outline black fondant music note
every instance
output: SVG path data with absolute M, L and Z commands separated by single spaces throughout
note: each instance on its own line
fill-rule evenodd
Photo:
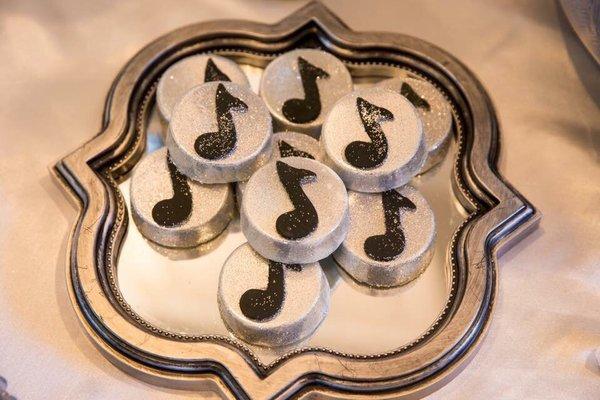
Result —
M 316 174 L 312 171 L 295 168 L 281 161 L 277 161 L 276 165 L 278 176 L 286 191 L 294 207 L 293 210 L 280 215 L 276 221 L 276 229 L 279 234 L 286 239 L 295 240 L 305 237 L 311 233 L 317 228 L 318 222 L 318 216 L 317 212 L 309 198 L 305 194 L 301 186 L 304 183 L 316 179 Z
M 400 92 L 402 96 L 406 97 L 416 108 L 421 108 L 427 111 L 430 111 L 430 104 L 426 100 L 419 96 L 409 84 L 403 81 Z
M 249 289 L 241 296 L 239 304 L 242 312 L 247 318 L 258 321 L 264 321 L 270 319 L 276 315 L 281 309 L 285 295 L 284 267 L 297 272 L 303 270 L 300 264 L 285 264 L 269 260 L 268 284 L 266 289 Z
M 402 209 L 412 210 L 416 210 L 415 204 L 409 199 L 403 196 L 394 189 L 381 193 L 383 206 L 386 232 L 382 235 L 375 235 L 367 238 L 364 244 L 364 250 L 369 257 L 377 261 L 389 261 L 393 260 L 403 252 L 405 245 L 405 237 L 402 229 L 400 215 Z
M 204 82 L 225 81 L 230 81 L 230 78 L 224 73 L 220 70 L 211 58 L 209 58 L 206 64 L 204 78 Z
M 321 112 L 321 102 L 317 83 L 317 79 L 328 79 L 330 76 L 326 71 L 313 65 L 301 57 L 298 57 L 298 63 L 299 71 L 305 95 L 304 99 L 295 98 L 285 101 L 282 107 L 282 113 L 290 122 L 302 124 L 311 122 L 317 119 Z
M 385 135 L 381 127 L 381 122 L 394 120 L 394 116 L 390 111 L 382 107 L 377 106 L 358 96 L 357 101 L 357 108 L 365 131 L 371 140 L 371 142 L 359 141 L 353 141 L 345 148 L 345 157 L 350 164 L 361 169 L 371 169 L 380 166 L 386 158 L 388 153 L 388 143 Z
M 152 210 L 152 216 L 155 222 L 160 225 L 166 227 L 174 227 L 183 223 L 190 217 L 192 209 L 192 199 L 190 187 L 188 182 L 186 176 L 179 172 L 167 153 L 167 163 L 173 189 L 173 195 L 171 198 L 162 200 L 155 204 Z
M 231 111 L 244 112 L 248 109 L 246 103 L 230 94 L 223 84 L 219 84 L 217 88 L 215 101 L 216 107 L 216 115 L 218 128 L 218 132 L 210 132 L 200 135 L 195 142 L 195 150 L 197 154 L 206 159 L 213 160 L 225 157 L 231 153 L 235 146 L 237 141 L 236 130 Z
M 302 151 L 295 148 L 291 145 L 283 140 L 279 140 L 278 145 L 281 158 L 290 157 L 301 157 L 305 158 L 314 159 L 312 155 L 307 152 Z

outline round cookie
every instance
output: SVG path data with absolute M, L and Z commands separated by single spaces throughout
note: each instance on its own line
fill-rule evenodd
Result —
M 249 89 L 230 82 L 213 82 L 194 87 L 177 105 L 169 125 L 169 133 L 167 137 L 167 145 L 173 161 L 184 174 L 193 179 L 203 183 L 220 183 L 247 180 L 253 172 L 268 161 L 271 155 L 271 147 L 272 125 L 269 113 L 261 99 Z
M 268 346 L 282 346 L 297 342 L 312 334 L 327 314 L 329 308 L 330 292 L 328 281 L 318 262 L 306 264 L 284 264 L 263 258 L 246 243 L 233 251 L 223 266 L 219 279 L 218 294 L 219 309 L 224 322 L 235 335 L 250 343 Z
M 294 156 L 314 159 L 318 161 L 323 161 L 323 153 L 318 141 L 310 136 L 295 132 L 286 131 L 275 133 L 272 141 L 273 149 L 271 161 Z M 240 181 L 236 183 L 236 196 L 238 209 L 241 205 L 244 191 L 248 181 Z
M 408 99 L 415 107 L 421 118 L 423 125 L 427 158 L 421 172 L 425 172 L 443 160 L 449 146 L 452 129 L 452 114 L 450 105 L 441 92 L 432 84 L 424 80 L 417 79 L 410 77 L 397 78 L 391 79 L 380 82 L 378 86 L 399 93 Z
M 348 225 L 347 193 L 343 183 L 333 171 L 323 164 L 307 158 L 289 157 L 268 164 L 255 173 L 249 181 L 245 191 L 240 213 L 242 230 L 251 246 L 265 258 L 286 263 L 307 263 L 320 260 L 331 254 L 345 238 Z
M 278 128 L 306 133 L 318 138 L 320 129 L 326 116 L 336 101 L 352 91 L 353 85 L 350 74 L 344 64 L 334 56 L 324 51 L 313 49 L 298 49 L 279 56 L 268 65 L 263 74 L 260 86 L 260 93 L 271 113 Z
M 425 198 L 413 186 L 407 185 L 398 189 L 394 189 L 381 193 L 364 193 L 349 191 L 349 203 L 350 225 L 347 237 L 333 255 L 337 263 L 351 276 L 356 280 L 371 286 L 388 287 L 402 285 L 412 280 L 422 273 L 432 260 L 436 234 L 434 214 Z
M 380 192 L 404 185 L 420 171 L 425 161 L 426 153 L 421 121 L 414 106 L 403 95 L 381 88 L 371 87 L 355 91 L 337 102 L 324 123 L 320 141 L 325 153 L 325 161 L 342 179 L 349 189 L 364 192 Z
M 141 233 L 148 239 L 164 246 L 173 247 L 192 247 L 212 239 L 223 231 L 232 218 L 234 203 L 233 190 L 229 184 L 205 185 L 189 180 L 178 170 L 168 157 L 167 148 L 162 148 L 144 157 L 135 169 L 131 181 L 130 196 L 133 219 Z
M 182 59 L 171 66 L 164 72 L 159 81 L 156 94 L 156 103 L 161 116 L 166 121 L 170 120 L 175 106 L 184 96 L 189 90 L 198 85 L 209 82 L 220 81 L 230 81 L 245 86 L 249 87 L 249 83 L 248 79 L 242 70 L 234 61 L 224 57 L 210 54 L 202 54 L 187 57 Z

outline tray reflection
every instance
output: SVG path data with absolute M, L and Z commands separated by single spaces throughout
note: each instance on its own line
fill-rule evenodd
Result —
M 356 354 L 373 354 L 387 352 L 418 339 L 433 324 L 444 309 L 450 292 L 451 274 L 446 258 L 447 248 L 453 233 L 464 217 L 456 206 L 451 187 L 450 178 L 455 148 L 454 143 L 444 161 L 424 175 L 413 179 L 412 184 L 420 190 L 427 199 L 435 213 L 437 229 L 435 252 L 432 262 L 422 275 L 407 285 L 398 288 L 378 290 L 359 285 L 343 272 L 331 258 L 322 263 L 332 288 L 329 314 L 314 334 L 304 342 L 286 348 L 270 349 L 249 346 L 263 363 L 268 363 L 291 350 L 302 347 L 323 347 L 340 352 Z M 191 249 L 172 249 L 163 247 L 142 238 L 129 214 L 129 228 L 121 250 L 118 266 L 118 284 L 124 298 L 134 311 L 151 324 L 168 331 L 193 335 L 222 335 L 235 339 L 221 320 L 217 303 L 217 286 L 221 266 L 232 251 L 246 241 L 240 229 L 237 217 L 220 236 L 212 241 Z M 162 147 L 163 127 L 154 111 L 147 133 L 147 153 Z M 253 89 L 257 90 L 261 69 L 244 65 Z M 129 209 L 129 179 L 119 185 Z

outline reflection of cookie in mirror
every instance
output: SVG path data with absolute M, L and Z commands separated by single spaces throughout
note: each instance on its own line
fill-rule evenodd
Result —
M 168 130 L 168 123 L 162 119 L 158 110 L 158 107 L 154 106 L 150 111 L 149 116 L 147 119 L 146 132 L 146 152 L 148 153 L 152 152 L 157 149 L 164 146 Z
M 258 254 L 246 243 L 234 250 L 224 264 L 220 274 L 218 292 L 218 303 L 222 318 L 231 331 L 237 336 L 248 342 L 255 344 L 281 346 L 297 342 L 311 335 L 327 314 L 330 294 L 328 282 L 319 263 L 297 264 L 285 264 L 265 259 Z
M 329 256 L 319 261 L 319 262 L 326 276 L 329 283 L 330 289 L 332 292 L 338 286 L 340 281 L 340 277 L 339 266 L 335 261 L 332 256 Z
M 273 148 L 271 161 L 277 160 L 282 158 L 291 157 L 300 157 L 313 159 L 319 161 L 323 161 L 323 153 L 318 141 L 308 135 L 295 132 L 286 131 L 273 134 L 272 142 Z M 236 183 L 236 196 L 238 209 L 241 205 L 244 191 L 248 181 L 241 181 Z
M 150 240 L 167 247 L 192 247 L 211 240 L 223 231 L 231 219 L 233 210 L 233 191 L 229 184 L 206 185 L 191 181 L 179 172 L 168 156 L 167 149 L 162 148 L 144 157 L 135 169 L 132 176 L 130 194 L 133 219 L 141 233 Z
M 327 114 L 333 105 L 338 99 L 351 92 L 353 86 L 351 76 L 343 63 L 331 54 L 320 50 L 312 49 L 300 49 L 285 53 L 271 62 L 264 71 L 260 87 L 260 93 L 279 128 L 306 133 L 318 138 L 320 128 Z
M 199 244 L 193 247 L 170 247 L 164 246 L 145 238 L 146 242 L 153 250 L 169 259 L 173 261 L 188 260 L 206 256 L 213 252 L 226 240 L 228 235 L 232 232 L 232 228 L 233 222 L 230 222 L 223 231 L 214 238 Z
M 267 162 L 271 155 L 271 141 L 272 131 L 271 117 L 262 100 L 248 88 L 229 82 L 213 82 L 198 86 L 189 91 L 174 109 L 167 138 L 167 145 L 173 161 L 180 171 L 192 179 L 205 183 L 223 183 L 249 179 L 254 171 Z
M 382 88 L 372 87 L 358 90 L 346 96 L 337 102 L 324 123 L 320 141 L 325 153 L 325 161 L 342 179 L 349 189 L 365 192 L 380 192 L 404 185 L 419 172 L 425 160 L 425 146 L 420 119 L 414 106 L 405 98 L 399 94 Z
M 408 185 L 401 188 L 381 193 L 369 193 L 349 192 L 350 229 L 345 240 L 334 254 L 334 258 L 345 271 L 357 281 L 378 287 L 391 287 L 405 284 L 420 275 L 429 264 L 433 256 L 436 232 L 434 215 L 427 201 L 416 189 Z
M 196 55 L 182 59 L 171 66 L 165 71 L 161 77 L 157 88 L 156 99 L 157 105 L 161 115 L 166 121 L 170 120 L 175 106 L 184 96 L 189 90 L 198 85 L 209 82 L 222 81 L 230 81 L 240 85 L 249 87 L 249 83 L 247 78 L 243 71 L 234 61 L 227 58 L 215 55 Z
M 427 154 L 427 159 L 421 171 L 424 172 L 441 162 L 448 149 L 451 135 L 453 118 L 450 105 L 442 93 L 432 84 L 424 80 L 409 77 L 389 79 L 381 82 L 377 86 L 397 92 L 407 98 L 415 107 L 421 118 L 423 125 L 423 129 Z
M 242 230 L 251 246 L 265 258 L 287 263 L 301 263 L 318 261 L 330 255 L 344 239 L 348 227 L 347 193 L 342 181 L 333 171 L 323 164 L 307 158 L 288 157 L 266 165 L 254 174 L 247 184 L 240 213 Z
M 403 285 L 386 287 L 380 286 L 372 286 L 358 281 L 342 268 L 334 259 L 337 271 L 339 277 L 338 281 L 342 281 L 356 291 L 370 297 L 394 297 L 411 290 L 417 283 L 422 275 L 415 279 Z

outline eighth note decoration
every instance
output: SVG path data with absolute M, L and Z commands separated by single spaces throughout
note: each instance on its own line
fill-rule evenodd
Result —
M 377 287 L 390 287 L 405 284 L 420 275 L 430 262 L 433 256 L 435 238 L 436 234 L 434 214 L 427 201 L 416 189 L 409 185 L 379 193 L 364 193 L 349 191 L 350 227 L 346 239 L 333 255 L 338 264 L 352 277 L 361 283 Z
M 397 92 L 408 99 L 415 107 L 422 121 L 427 155 L 426 161 L 421 171 L 421 173 L 426 171 L 442 161 L 449 147 L 452 128 L 452 116 L 450 104 L 439 90 L 432 84 L 424 80 L 408 77 L 403 77 L 385 80 L 378 84 L 379 87 Z
M 234 61 L 227 58 L 215 55 L 195 55 L 183 59 L 174 64 L 165 71 L 161 77 L 157 88 L 156 99 L 157 107 L 164 121 L 170 121 L 173 109 L 189 90 L 196 86 L 207 82 L 222 81 L 230 81 L 243 86 L 249 87 L 248 79 L 242 70 Z
M 220 274 L 218 292 L 218 303 L 222 318 L 234 334 L 251 343 L 272 346 L 281 346 L 298 342 L 312 333 L 325 317 L 329 309 L 330 293 L 329 283 L 318 262 L 303 264 L 285 264 L 265 259 L 258 254 L 246 243 L 235 249 L 224 264 Z
M 295 132 L 286 131 L 274 133 L 272 142 L 273 148 L 271 162 L 282 158 L 291 157 L 300 157 L 313 159 L 322 162 L 323 158 L 323 152 L 318 141 L 310 136 Z M 236 197 L 238 208 L 241 206 L 244 192 L 248 181 L 241 181 L 236 183 Z
M 355 91 L 337 102 L 325 122 L 320 140 L 325 153 L 325 163 L 337 172 L 349 189 L 364 192 L 380 192 L 404 185 L 421 170 L 426 156 L 422 124 L 415 108 L 407 99 L 398 93 L 375 87 Z
M 338 176 L 326 166 L 310 158 L 287 157 L 268 164 L 255 173 L 247 184 L 240 213 L 242 230 L 251 246 L 265 258 L 285 263 L 308 263 L 320 260 L 331 254 L 345 238 L 348 226 L 347 199 L 346 189 Z
M 162 148 L 144 157 L 134 171 L 131 181 L 130 198 L 133 219 L 141 233 L 147 238 L 164 246 L 173 247 L 192 247 L 212 239 L 223 231 L 232 218 L 234 198 L 233 191 L 229 184 L 204 185 L 193 181 L 184 176 L 171 161 L 166 148 Z
M 284 54 L 278 57 L 269 64 L 263 74 L 260 86 L 260 93 L 271 113 L 278 128 L 282 130 L 291 130 L 309 134 L 318 138 L 320 128 L 327 114 L 337 100 L 351 92 L 353 86 L 351 76 L 343 63 L 331 54 L 316 49 L 299 49 Z
M 174 163 L 182 173 L 193 179 L 203 183 L 224 183 L 248 179 L 254 171 L 267 162 L 271 155 L 271 143 L 272 129 L 271 116 L 260 98 L 249 89 L 230 82 L 213 82 L 194 87 L 175 107 L 169 126 L 169 133 L 166 143 Z

